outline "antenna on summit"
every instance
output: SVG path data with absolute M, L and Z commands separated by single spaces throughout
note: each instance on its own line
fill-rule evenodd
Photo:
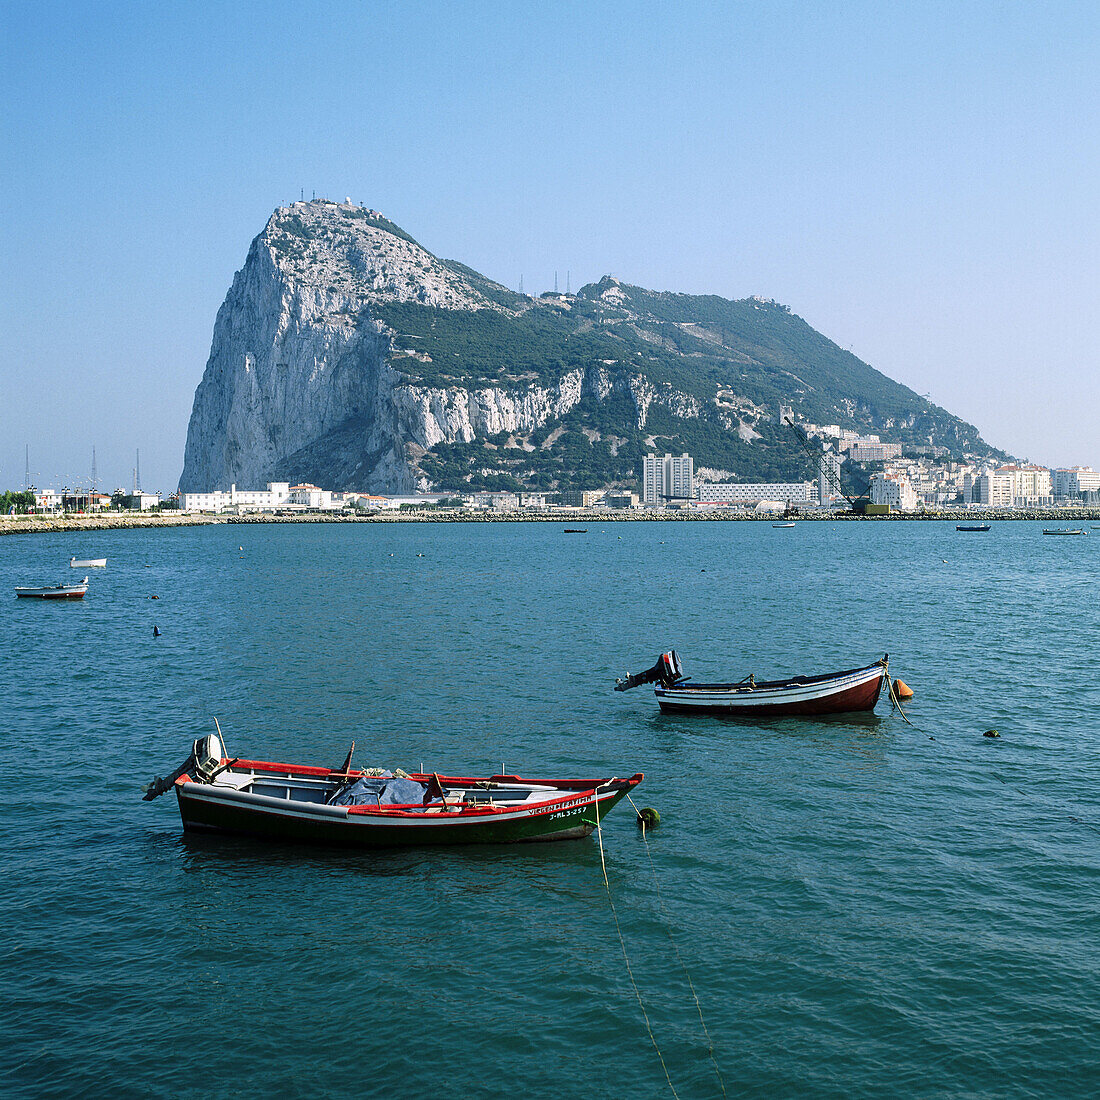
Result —
M 571 274 L 569 270 L 567 270 L 567 278 L 566 291 L 566 295 L 570 295 L 570 276 Z
M 519 280 L 519 286 L 518 293 L 522 295 L 524 294 L 523 276 L 521 273 Z
M 29 444 L 26 444 L 26 451 L 25 475 L 24 484 L 24 489 L 29 488 L 30 482 L 29 457 Z
M 557 294 L 558 292 L 558 273 L 555 269 L 554 278 L 554 293 Z
M 93 445 L 92 453 L 91 489 L 94 493 L 97 489 L 97 473 L 96 450 Z

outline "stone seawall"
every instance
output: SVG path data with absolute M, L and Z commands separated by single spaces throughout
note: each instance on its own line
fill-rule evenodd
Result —
M 72 531 L 113 530 L 131 528 L 172 528 L 218 524 L 329 523 L 452 523 L 456 522 L 509 523 L 591 524 L 617 522 L 782 522 L 783 516 L 724 512 L 656 511 L 614 511 L 496 512 L 474 513 L 458 510 L 384 512 L 359 516 L 315 514 L 280 516 L 267 514 L 229 515 L 188 515 L 123 513 L 106 515 L 32 516 L 0 517 L 0 535 Z M 964 514 L 953 512 L 896 513 L 879 516 L 862 516 L 805 510 L 796 517 L 796 522 L 900 522 L 933 521 L 961 524 L 992 521 L 1041 521 L 1061 525 L 1100 523 L 1100 508 L 1061 509 L 973 510 Z

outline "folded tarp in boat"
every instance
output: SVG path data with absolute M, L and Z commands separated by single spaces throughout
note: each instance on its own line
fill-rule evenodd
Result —
M 428 790 L 428 785 L 411 779 L 385 775 L 379 776 L 363 776 L 341 791 L 332 799 L 330 804 L 343 806 L 366 805 L 420 805 L 425 803 L 425 796 Z M 439 801 L 437 796 L 429 801 Z

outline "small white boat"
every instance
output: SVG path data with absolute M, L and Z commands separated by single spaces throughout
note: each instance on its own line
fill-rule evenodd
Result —
M 75 556 L 70 559 L 70 567 L 76 568 L 99 567 L 105 567 L 107 562 L 107 558 L 87 559 L 77 559 Z
M 53 586 L 37 587 L 15 587 L 16 598 L 65 599 L 82 599 L 87 592 L 89 579 L 87 575 L 80 584 L 62 584 Z
M 773 523 L 772 527 L 776 529 L 794 528 L 797 525 L 793 522 L 784 522 L 782 523 Z

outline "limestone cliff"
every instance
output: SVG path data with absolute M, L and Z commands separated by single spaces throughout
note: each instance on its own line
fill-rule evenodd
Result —
M 210 357 L 194 400 L 180 485 L 184 491 L 261 486 L 268 480 L 309 480 L 328 488 L 402 492 L 433 487 L 561 486 L 631 480 L 646 448 L 690 449 L 698 460 L 746 475 L 795 473 L 804 461 L 783 429 L 770 429 L 777 401 L 798 404 L 801 414 L 867 428 L 887 425 L 903 437 L 984 448 L 974 430 L 858 361 L 775 303 L 657 294 L 607 278 L 575 295 L 524 296 L 510 291 L 456 262 L 439 259 L 378 213 L 348 204 L 314 200 L 276 210 L 252 246 L 216 318 Z

